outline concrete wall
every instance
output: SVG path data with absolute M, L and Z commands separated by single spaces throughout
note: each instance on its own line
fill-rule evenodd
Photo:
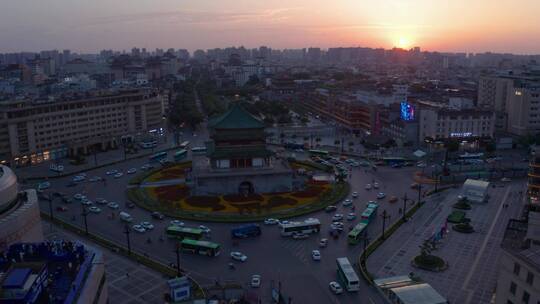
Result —
M 26 202 L 21 202 L 12 209 L 1 215 L 0 216 L 0 250 L 3 250 L 7 249 L 9 245 L 19 242 L 38 242 L 43 241 L 43 232 L 41 223 L 40 212 L 36 190 L 26 190 L 28 198 Z

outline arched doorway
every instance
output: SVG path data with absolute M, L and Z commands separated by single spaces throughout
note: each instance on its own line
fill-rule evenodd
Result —
M 240 183 L 239 188 L 239 194 L 246 196 L 254 193 L 254 188 L 252 183 L 248 181 L 243 181 L 245 182 Z

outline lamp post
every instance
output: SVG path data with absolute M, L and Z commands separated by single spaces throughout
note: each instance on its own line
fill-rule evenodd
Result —
M 405 193 L 402 199 L 403 199 L 403 217 L 402 215 L 403 221 L 407 221 L 406 214 L 407 201 L 410 199 L 407 198 L 407 194 Z
M 127 244 L 128 251 L 128 255 L 131 255 L 131 250 L 130 239 L 129 234 L 130 236 L 130 229 L 128 225 L 129 224 L 125 224 L 124 229 L 124 234 L 126 234 Z
M 54 221 L 53 206 L 52 201 L 53 200 L 51 196 L 48 196 L 49 207 L 51 222 L 55 222 Z
M 418 199 L 417 203 L 420 203 L 421 201 L 421 196 L 422 184 L 420 183 L 418 183 Z
M 385 238 L 385 234 L 386 220 L 390 218 L 391 216 L 387 214 L 387 211 L 385 210 L 384 209 L 381 215 L 381 216 L 383 220 L 382 231 L 382 237 L 383 241 Z
M 366 251 L 367 247 L 367 243 L 368 245 L 370 239 L 367 233 L 367 230 L 364 230 L 363 237 L 362 236 L 363 242 L 363 249 L 361 263 L 364 268 L 366 266 L 367 256 Z
M 175 251 L 176 255 L 176 263 L 177 273 L 177 277 L 181 277 L 180 259 L 180 252 L 181 248 L 180 243 L 177 243 Z
M 87 235 L 89 234 L 88 229 L 88 225 L 87 220 L 88 212 L 85 206 L 86 205 L 82 205 L 83 207 L 81 208 L 83 208 L 82 212 L 81 216 L 82 215 L 84 219 L 85 233 Z

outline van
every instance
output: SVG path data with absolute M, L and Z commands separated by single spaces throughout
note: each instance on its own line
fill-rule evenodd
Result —
M 132 222 L 133 220 L 133 219 L 130 214 L 127 213 L 122 211 L 122 212 L 119 213 L 119 216 L 122 221 L 128 222 Z

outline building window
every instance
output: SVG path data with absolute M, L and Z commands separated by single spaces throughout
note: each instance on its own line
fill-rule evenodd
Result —
M 526 282 L 530 285 L 532 285 L 534 280 L 534 276 L 533 273 L 529 272 L 527 274 Z
M 530 298 L 530 294 L 526 291 L 524 291 L 523 294 L 522 299 L 522 303 L 527 304 L 529 303 Z
M 518 276 L 519 276 L 520 270 L 520 265 L 518 263 L 514 263 L 514 268 L 513 273 Z
M 252 163 L 254 168 L 255 167 L 262 167 L 263 165 L 263 159 L 261 158 L 253 158 Z
M 514 295 L 516 294 L 516 290 L 517 286 L 514 282 L 511 282 L 510 287 L 510 293 Z
M 224 160 L 217 160 L 217 167 L 220 168 L 230 168 L 230 161 L 226 159 Z

